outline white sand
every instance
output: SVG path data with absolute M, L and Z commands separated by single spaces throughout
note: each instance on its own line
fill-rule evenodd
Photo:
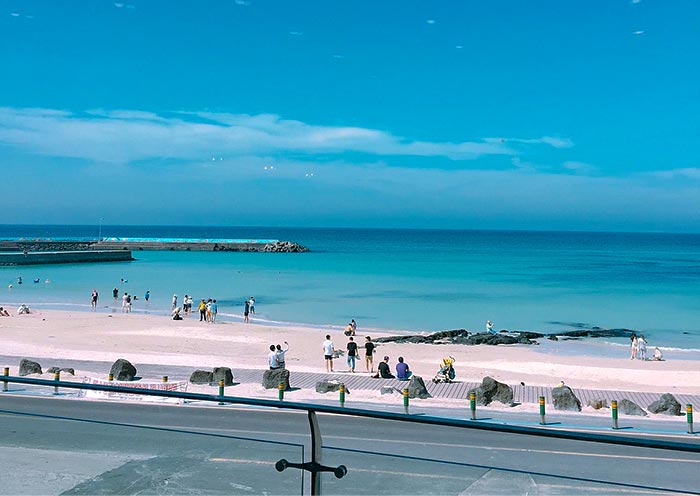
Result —
M 111 361 L 121 357 L 136 363 L 188 366 L 198 368 L 219 366 L 266 369 L 269 345 L 288 341 L 287 366 L 291 371 L 325 372 L 321 344 L 326 333 L 331 334 L 337 348 L 344 349 L 348 339 L 340 332 L 301 327 L 276 327 L 251 323 L 201 323 L 193 316 L 182 321 L 173 321 L 164 316 L 38 310 L 32 315 L 0 317 L 1 354 L 19 357 L 54 357 L 64 359 Z M 620 348 L 620 358 L 565 356 L 539 352 L 537 347 L 528 345 L 490 346 L 403 344 L 388 343 L 378 346 L 375 361 L 386 355 L 390 356 L 392 369 L 398 356 L 404 356 L 415 374 L 432 379 L 443 356 L 451 355 L 456 358 L 455 368 L 460 381 L 479 381 L 487 375 L 505 383 L 552 386 L 563 380 L 571 387 L 578 388 L 700 394 L 700 368 L 695 360 L 671 360 L 660 362 L 629 360 L 626 349 Z M 264 397 L 275 395 L 251 384 L 249 394 Z M 335 370 L 346 370 L 345 359 L 335 360 Z M 358 363 L 357 370 L 364 374 L 364 359 Z M 358 343 L 364 343 L 364 335 L 360 333 L 355 338 Z M 576 343 L 561 343 L 561 347 L 571 345 L 575 350 Z M 382 333 L 372 333 L 372 338 L 381 337 Z M 235 394 L 242 395 L 242 386 Z

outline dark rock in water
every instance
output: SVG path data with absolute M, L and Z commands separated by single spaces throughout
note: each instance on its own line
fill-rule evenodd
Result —
M 67 368 L 51 367 L 45 372 L 49 373 L 54 374 L 58 372 L 65 372 L 72 375 L 75 375 L 75 372 L 73 368 Z
M 234 386 L 233 378 L 233 374 L 230 368 L 226 367 L 215 367 L 212 372 L 213 380 L 214 385 L 219 385 L 220 380 L 224 380 L 224 386 Z
M 592 338 L 615 337 L 629 337 L 634 331 L 627 329 L 606 329 L 595 328 L 591 329 L 587 329 L 562 332 L 557 332 L 556 335 L 572 338 L 578 338 L 587 337 Z
M 489 345 L 510 344 L 514 344 L 518 343 L 518 339 L 514 337 L 506 335 L 498 334 L 480 333 L 471 335 L 467 340 L 466 344 L 474 345 L 485 344 Z
M 213 384 L 214 382 L 213 376 L 213 372 L 205 370 L 195 370 L 191 375 L 189 381 L 194 384 Z
M 341 382 L 336 380 L 326 380 L 322 381 L 318 381 L 315 388 L 318 393 L 324 394 L 330 392 L 337 392 L 340 388 Z M 349 394 L 349 390 L 346 385 L 345 391 Z
M 553 405 L 556 410 L 575 411 L 581 411 L 581 401 L 576 397 L 571 388 L 565 385 L 554 387 L 552 390 Z
M 396 390 L 392 387 L 384 386 L 380 388 L 380 391 L 381 395 L 389 394 L 393 394 L 395 391 Z
M 379 338 L 373 340 L 377 343 L 395 342 L 398 343 L 423 343 L 430 344 L 434 343 L 443 344 L 465 344 L 469 345 L 484 344 L 496 345 L 501 344 L 514 344 L 518 343 L 529 344 L 537 344 L 532 339 L 544 336 L 542 334 L 526 331 L 517 331 L 506 334 L 474 333 L 470 333 L 462 328 L 457 330 L 443 331 L 436 332 L 428 335 L 417 335 L 395 336 Z
M 262 385 L 266 389 L 277 389 L 281 383 L 284 383 L 284 389 L 287 390 L 291 389 L 289 378 L 290 374 L 288 369 L 274 369 L 270 370 L 266 370 L 263 375 Z
M 539 333 L 530 331 L 513 331 L 516 333 L 521 337 L 519 338 L 525 338 L 531 340 L 542 338 L 544 337 L 544 334 Z
M 127 360 L 121 358 L 115 361 L 110 370 L 110 372 L 113 376 L 115 380 L 120 381 L 133 381 L 137 373 L 137 369 Z
M 32 374 L 42 374 L 42 370 L 41 365 L 37 362 L 32 361 L 27 359 L 21 359 L 19 366 L 19 376 L 24 376 Z
M 548 340 L 557 341 L 559 340 L 557 336 L 552 334 L 550 335 L 548 335 L 547 338 Z
M 476 394 L 476 403 L 482 405 L 487 406 L 493 401 L 498 401 L 506 405 L 513 406 L 513 391 L 511 387 L 503 383 L 501 383 L 490 377 L 484 377 L 481 385 L 469 391 L 469 394 L 474 391 Z
M 432 397 L 428 391 L 423 380 L 420 376 L 413 375 L 410 379 L 407 387 L 408 389 L 408 395 L 411 399 L 415 398 L 426 399 Z
M 666 393 L 661 396 L 659 400 L 652 402 L 648 407 L 648 409 L 651 413 L 677 416 L 681 415 L 681 404 L 677 401 L 673 395 L 669 393 Z
M 618 402 L 618 411 L 623 414 L 627 415 L 638 416 L 648 416 L 647 412 L 645 411 L 638 405 L 629 399 L 624 398 Z
M 604 399 L 592 399 L 588 401 L 588 406 L 593 408 L 597 410 L 604 408 L 609 408 L 608 400 Z

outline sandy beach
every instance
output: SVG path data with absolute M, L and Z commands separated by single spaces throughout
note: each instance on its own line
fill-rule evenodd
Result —
M 2 354 L 17 357 L 58 358 L 65 359 L 107 361 L 125 358 L 136 364 L 157 364 L 209 368 L 216 366 L 239 368 L 266 370 L 269 344 L 288 342 L 287 367 L 292 372 L 325 372 L 321 343 L 326 333 L 330 333 L 337 349 L 345 349 L 347 338 L 339 330 L 327 331 L 306 327 L 277 327 L 251 323 L 203 323 L 193 316 L 182 321 L 173 321 L 165 316 L 96 312 L 71 312 L 40 309 L 29 315 L 0 317 L 0 333 L 2 337 Z M 385 343 L 377 347 L 375 361 L 388 354 L 392 371 L 398 357 L 403 356 L 414 372 L 427 380 L 433 377 L 443 356 L 453 355 L 456 359 L 455 367 L 458 381 L 479 381 L 487 375 L 507 384 L 525 383 L 529 385 L 554 386 L 562 380 L 574 388 L 640 391 L 644 392 L 700 394 L 700 372 L 697 361 L 676 359 L 658 362 L 630 360 L 625 349 L 620 347 L 620 358 L 580 356 L 575 354 L 576 342 L 564 342 L 557 346 L 570 348 L 560 355 L 552 352 L 543 353 L 535 346 L 524 345 L 490 346 L 407 344 Z M 335 361 L 335 371 L 348 370 L 342 357 Z M 357 365 L 357 373 L 366 374 L 363 359 Z M 364 333 L 358 328 L 357 343 L 364 343 Z M 372 339 L 391 334 L 387 333 L 373 333 Z M 17 363 L 4 364 L 16 371 Z

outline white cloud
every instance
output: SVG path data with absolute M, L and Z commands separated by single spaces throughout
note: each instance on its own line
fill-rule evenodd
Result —
M 638 30 L 633 32 L 634 35 L 641 35 L 645 33 L 645 31 L 643 30 Z
M 665 179 L 683 179 L 700 180 L 700 167 L 692 168 L 679 168 L 661 171 L 655 171 L 649 174 L 655 177 Z
M 574 161 L 567 161 L 561 166 L 565 169 L 577 174 L 588 175 L 594 174 L 598 172 L 598 168 L 590 164 L 582 162 Z
M 361 153 L 379 156 L 441 157 L 456 160 L 470 160 L 486 155 L 517 155 L 511 144 L 545 145 L 559 148 L 573 145 L 569 139 L 546 137 L 531 139 L 488 139 L 458 142 L 411 141 L 382 130 L 358 127 L 314 125 L 269 114 L 254 115 L 206 112 L 179 112 L 161 115 L 150 112 L 128 110 L 110 111 L 98 109 L 80 113 L 49 109 L 24 109 L 0 108 L 0 143 L 11 145 L 33 153 L 57 157 L 70 157 L 102 162 L 126 163 L 151 159 L 199 160 L 214 155 L 232 157 L 294 152 L 304 154 L 322 153 L 327 154 Z

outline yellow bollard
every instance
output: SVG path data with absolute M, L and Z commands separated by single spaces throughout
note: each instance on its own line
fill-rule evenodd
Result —
M 280 382 L 278 386 L 278 399 L 282 402 L 284 398 L 285 384 L 284 382 Z
M 345 400 L 345 396 L 346 392 L 344 383 L 339 384 L 339 395 L 340 407 L 344 407 Z
M 9 376 L 10 367 L 4 367 L 4 370 L 3 375 L 5 376 Z M 9 382 L 5 381 L 3 383 L 3 392 L 7 392 L 8 390 L 8 383 Z
M 168 377 L 169 376 L 166 375 L 162 376 L 162 381 L 163 383 L 167 383 L 168 381 Z
M 54 381 L 59 382 L 60 380 L 60 370 L 54 373 Z M 58 395 L 59 393 L 59 389 L 58 385 L 55 385 L 54 388 L 54 395 Z
M 687 432 L 690 434 L 694 434 L 693 425 L 693 413 L 692 404 L 687 404 L 686 407 L 686 411 L 688 428 Z
M 219 382 L 219 396 L 223 397 L 224 396 L 225 388 L 225 382 L 222 378 Z M 225 405 L 225 402 L 221 401 L 220 400 L 219 405 Z
M 617 430 L 619 428 L 618 425 L 618 404 L 617 400 L 613 400 L 611 401 L 611 405 L 613 424 L 613 429 Z
M 473 390 L 469 395 L 470 404 L 471 416 L 471 420 L 475 420 L 477 419 L 476 414 L 476 394 Z
M 114 379 L 114 377 L 112 373 L 109 373 L 108 376 L 108 381 L 113 381 Z
M 404 390 L 403 388 L 403 398 L 404 412 L 405 414 L 409 414 L 409 391 L 406 387 Z
M 539 400 L 540 420 L 540 425 L 546 425 L 545 416 L 545 397 L 540 395 Z

